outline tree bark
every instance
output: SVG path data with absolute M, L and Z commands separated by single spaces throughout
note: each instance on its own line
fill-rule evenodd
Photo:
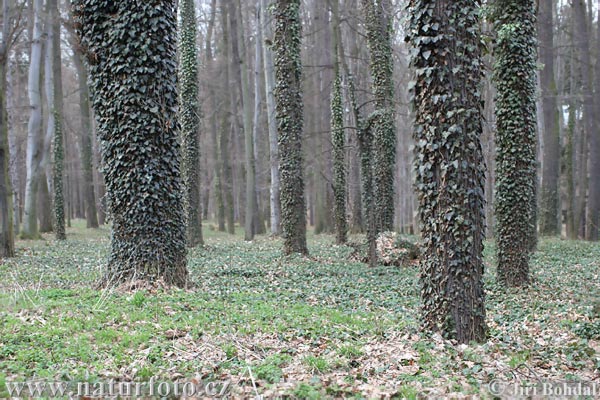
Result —
M 308 255 L 306 236 L 306 213 L 303 172 L 302 142 L 303 126 L 303 107 L 301 81 L 302 68 L 300 55 L 301 51 L 301 33 L 300 0 L 276 0 L 274 13 L 275 27 L 274 44 L 276 88 L 275 86 L 276 112 L 278 127 L 278 143 L 280 154 L 281 192 L 281 225 L 284 242 L 283 247 L 283 254 L 298 253 Z
M 554 0 L 547 0 L 539 2 L 538 28 L 539 44 L 539 59 L 543 66 L 540 75 L 543 119 L 543 161 L 541 187 L 540 228 L 540 235 L 556 235 L 560 234 L 559 192 L 558 188 L 560 169 L 559 171 L 560 153 L 560 132 L 554 64 L 555 60 L 553 25 L 553 19 Z
M 113 221 L 109 262 L 103 278 L 104 285 L 119 284 L 137 280 L 152 282 L 163 281 L 168 285 L 186 287 L 188 282 L 185 225 L 180 167 L 181 149 L 178 136 L 179 130 L 177 115 L 177 68 L 176 57 L 177 13 L 175 0 L 142 2 L 106 2 L 102 0 L 74 0 L 75 23 L 88 61 L 93 105 L 97 115 L 99 140 L 102 144 L 102 157 L 108 195 L 108 207 Z
M 270 179 L 270 208 L 271 234 L 276 236 L 281 233 L 280 223 L 281 217 L 280 192 L 279 154 L 278 145 L 278 139 L 274 92 L 275 80 L 273 58 L 272 50 L 270 45 L 263 45 L 263 52 L 265 83 L 267 114 L 267 119 L 269 135 Z M 263 40 L 268 41 L 271 43 L 273 39 L 272 26 L 267 0 L 261 0 L 261 22 L 260 27 Z
M 370 53 L 370 61 L 375 107 L 375 113 L 381 114 L 374 120 L 373 133 L 373 180 L 374 195 L 373 202 L 375 209 L 375 224 L 377 232 L 390 231 L 394 230 L 394 182 L 396 151 L 395 109 L 393 95 L 393 64 L 391 44 L 391 5 L 389 1 L 385 0 L 376 1 L 372 0 L 362 0 L 366 18 L 367 40 Z
M 10 41 L 13 37 L 13 32 L 11 32 L 12 1 L 7 0 L 3 0 L 2 11 L 3 22 L 2 35 L 2 40 L 0 43 L 0 259 L 15 256 L 14 245 L 13 206 L 12 190 L 9 167 L 10 153 L 8 135 L 7 89 L 8 57 L 9 53 Z
M 333 168 L 334 182 L 333 187 L 335 199 L 334 205 L 336 244 L 343 244 L 347 242 L 346 192 L 347 192 L 346 177 L 345 143 L 346 145 L 343 115 L 342 84 L 340 65 L 344 56 L 341 50 L 340 42 L 341 42 L 339 10 L 339 0 L 332 0 L 333 34 L 333 51 L 335 56 L 334 67 L 334 80 L 331 99 L 331 125 L 333 149 Z
M 224 195 L 225 211 L 227 230 L 229 234 L 235 234 L 235 219 L 234 206 L 233 183 L 233 178 L 229 147 L 231 134 L 233 130 L 232 122 L 230 117 L 232 113 L 231 107 L 232 103 L 230 99 L 231 92 L 230 87 L 230 71 L 229 62 L 231 54 L 231 49 L 229 43 L 229 35 L 230 33 L 228 19 L 227 0 L 221 0 L 221 10 L 223 35 L 222 37 L 223 55 L 222 62 L 224 79 L 224 83 L 223 87 L 226 99 L 224 103 L 229 105 L 229 107 L 223 107 L 221 114 L 220 152 L 221 156 Z
M 48 119 L 48 137 L 53 137 L 53 147 L 52 174 L 53 183 L 52 188 L 53 201 L 52 202 L 54 211 L 52 220 L 54 232 L 57 240 L 66 240 L 65 221 L 65 212 L 63 186 L 64 149 L 63 144 L 63 105 L 61 44 L 60 35 L 61 26 L 58 5 L 58 0 L 48 0 L 48 23 L 47 58 L 48 62 L 46 72 L 47 83 Z
M 199 135 L 200 123 L 200 105 L 198 97 L 198 57 L 196 47 L 196 38 L 197 34 L 195 6 L 193 0 L 182 0 L 180 6 L 180 33 L 179 50 L 181 59 L 179 68 L 180 100 L 180 116 L 182 135 L 182 171 L 184 187 L 184 202 L 186 222 L 186 230 L 187 246 L 192 247 L 203 244 L 201 217 L 201 196 L 199 179 L 200 175 Z
M 535 96 L 537 80 L 536 75 L 536 61 L 535 16 L 533 0 L 525 2 L 516 2 L 512 0 L 501 0 L 496 5 L 496 28 L 498 32 L 494 81 L 497 90 L 496 105 L 497 130 L 496 204 L 495 210 L 498 223 L 498 280 L 506 286 L 526 286 L 529 282 L 529 260 L 532 241 L 532 221 L 535 209 L 536 180 L 536 111 Z M 518 80 L 513 78 L 519 76 Z
M 416 184 L 424 245 L 421 261 L 421 296 L 423 301 L 422 316 L 423 329 L 455 337 L 461 343 L 485 340 L 486 332 L 483 282 L 484 194 L 484 168 L 480 137 L 482 133 L 482 107 L 480 89 L 483 66 L 480 47 L 481 39 L 479 16 L 480 0 L 436 0 L 434 8 L 419 0 L 411 0 L 409 30 L 412 49 L 411 65 L 415 70 L 414 104 L 415 108 L 415 150 Z M 448 92 L 448 87 L 461 88 Z
M 79 89 L 79 100 L 81 127 L 81 161 L 83 176 L 84 195 L 86 224 L 87 228 L 99 228 L 98 214 L 96 204 L 96 197 L 93 173 L 92 141 L 93 135 L 93 131 L 90 110 L 88 80 L 87 70 L 83 64 L 81 51 L 75 43 L 71 42 L 71 46 L 73 54 L 73 59 L 77 74 Z
M 30 116 L 28 126 L 26 166 L 27 172 L 26 179 L 23 223 L 21 235 L 24 238 L 34 239 L 39 237 L 37 214 L 37 200 L 38 184 L 43 174 L 41 167 L 42 154 L 43 150 L 42 125 L 41 92 L 40 80 L 42 64 L 42 46 L 43 24 L 42 20 L 43 6 L 43 0 L 33 0 L 33 25 L 28 84 L 28 91 L 30 107 Z
M 245 228 L 245 240 L 249 241 L 253 240 L 255 232 L 254 220 L 256 208 L 256 181 L 254 151 L 253 145 L 254 145 L 252 125 L 252 110 L 250 98 L 249 80 L 246 68 L 246 47 L 243 32 L 243 22 L 241 10 L 241 2 L 229 0 L 229 14 L 231 26 L 232 52 L 232 60 L 234 72 L 239 83 L 244 135 L 245 171 L 245 202 L 244 222 Z
M 598 174 L 600 171 L 600 160 L 599 155 L 594 153 L 600 144 L 597 132 L 594 126 L 594 101 L 592 87 L 592 67 L 590 51 L 590 45 L 588 20 L 586 16 L 586 8 L 584 0 L 573 0 L 572 5 L 575 28 L 574 36 L 575 44 L 579 51 L 579 55 L 581 74 L 581 92 L 583 100 L 583 120 L 585 135 L 587 136 L 590 150 L 589 155 L 589 180 L 595 183 L 588 186 L 589 192 L 587 206 L 585 237 L 588 240 L 598 240 L 598 233 L 600 210 L 600 185 L 595 184 L 600 178 Z

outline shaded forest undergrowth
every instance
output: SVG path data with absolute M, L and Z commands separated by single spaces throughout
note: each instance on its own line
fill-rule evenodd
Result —
M 281 241 L 262 237 L 251 243 L 206 229 L 206 246 L 189 252 L 189 267 L 194 290 L 142 290 L 125 292 L 92 289 L 108 252 L 108 229 L 85 231 L 77 220 L 75 228 L 69 230 L 69 241 L 61 243 L 50 240 L 18 242 L 18 257 L 4 262 L 0 268 L 0 397 L 6 397 L 4 382 L 28 379 L 89 381 L 124 380 L 174 380 L 231 381 L 230 392 L 234 397 L 287 395 L 300 398 L 357 397 L 384 397 L 415 398 L 418 394 L 462 396 L 475 393 L 486 397 L 489 381 L 598 380 L 600 363 L 600 244 L 549 239 L 540 241 L 540 249 L 532 258 L 534 285 L 525 291 L 506 291 L 495 284 L 494 251 L 492 242 L 486 245 L 487 322 L 490 329 L 488 343 L 463 347 L 438 337 L 426 337 L 418 332 L 418 280 L 416 266 L 373 268 L 347 259 L 353 248 L 335 245 L 332 235 L 309 236 L 310 258 L 280 256 Z

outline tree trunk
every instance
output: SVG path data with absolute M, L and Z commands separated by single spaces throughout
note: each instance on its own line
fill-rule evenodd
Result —
M 163 280 L 166 284 L 185 287 L 187 283 L 185 221 L 180 170 L 181 149 L 179 144 L 177 114 L 177 66 L 176 59 L 177 27 L 176 2 L 172 0 L 156 2 L 105 2 L 101 0 L 74 0 L 75 21 L 88 59 L 93 105 L 96 112 L 108 195 L 108 206 L 113 223 L 111 241 L 111 253 L 103 281 L 107 285 L 119 284 L 138 279 L 153 282 Z
M 540 230 L 540 235 L 560 235 L 559 194 L 558 185 L 559 181 L 560 143 L 560 132 L 554 64 L 555 60 L 553 29 L 553 16 L 554 0 L 546 0 L 539 3 L 538 25 L 539 29 L 539 60 L 544 66 L 540 74 L 543 120 L 543 162 L 541 187 Z
M 221 159 L 219 148 L 219 139 L 217 117 L 218 103 L 216 93 L 213 84 L 209 84 L 208 89 L 212 107 L 210 119 L 212 146 L 212 152 L 214 159 L 213 173 L 216 215 L 218 227 L 218 231 L 225 232 L 225 209 L 223 195 Z M 212 82 L 216 79 L 214 67 L 214 63 L 212 49 L 212 40 L 213 36 L 217 11 L 217 0 L 212 0 L 211 5 L 211 11 L 205 45 L 205 52 L 207 69 Z
M 198 94 L 198 57 L 196 47 L 196 38 L 197 34 L 195 5 L 193 0 L 181 0 L 180 9 L 180 35 L 179 50 L 181 59 L 179 73 L 180 95 L 180 115 L 183 151 L 182 156 L 182 171 L 184 187 L 184 202 L 186 222 L 186 230 L 187 246 L 192 247 L 203 244 L 201 220 L 200 173 L 199 146 L 200 110 Z
M 600 170 L 600 159 L 593 151 L 598 150 L 599 140 L 598 135 L 594 127 L 594 101 L 592 89 L 592 67 L 590 51 L 590 43 L 586 11 L 584 0 L 573 0 L 572 5 L 575 28 L 574 36 L 575 44 L 579 51 L 579 56 L 581 72 L 581 92 L 583 99 L 583 119 L 585 135 L 587 136 L 590 150 L 589 155 L 589 180 L 595 184 L 589 184 L 589 193 L 588 197 L 585 236 L 586 240 L 598 240 L 598 234 L 600 203 L 600 186 L 594 183 L 600 181 L 600 176 L 597 175 Z
M 346 185 L 345 144 L 345 135 L 343 115 L 342 86 L 340 67 L 341 60 L 344 56 L 341 51 L 340 40 L 341 42 L 339 11 L 339 0 L 333 0 L 332 5 L 333 27 L 333 51 L 335 55 L 334 70 L 335 75 L 334 80 L 331 98 L 331 125 L 333 149 L 333 169 L 334 181 L 333 185 L 335 200 L 334 204 L 336 244 L 346 244 L 347 238 L 346 193 L 347 189 Z
M 232 52 L 232 60 L 234 73 L 239 83 L 244 136 L 245 168 L 245 178 L 246 183 L 244 220 L 245 230 L 245 240 L 249 241 L 253 240 L 255 232 L 254 221 L 256 206 L 256 181 L 255 166 L 252 130 L 252 110 L 250 98 L 249 80 L 246 68 L 246 49 L 243 31 L 243 23 L 241 9 L 241 2 L 229 0 L 229 14 L 231 26 Z
M 99 228 L 98 214 L 96 204 L 96 198 L 93 173 L 92 140 L 93 136 L 92 122 L 90 113 L 89 92 L 87 81 L 88 77 L 87 71 L 81 59 L 82 56 L 78 47 L 72 43 L 73 59 L 77 74 L 79 89 L 79 101 L 81 124 L 81 161 L 83 176 L 84 196 L 86 223 L 87 228 Z
M 20 190 L 21 184 L 21 172 L 18 165 L 20 158 L 18 148 L 18 135 L 16 127 L 12 122 L 16 116 L 14 112 L 17 103 L 15 93 L 16 95 L 15 87 L 16 83 L 13 80 L 13 76 L 9 62 L 6 72 L 6 80 L 7 84 L 6 95 L 7 108 L 14 111 L 8 113 L 7 123 L 8 133 L 8 145 L 10 156 L 8 161 L 9 165 L 9 170 L 10 182 L 12 190 L 12 206 L 13 228 L 13 236 L 17 234 L 20 230 L 21 216 L 20 212 L 21 208 L 21 195 Z M 17 67 L 14 71 L 18 71 Z
M 43 171 L 40 165 L 43 153 L 41 94 L 41 86 L 40 82 L 42 63 L 42 45 L 43 25 L 42 21 L 43 7 L 43 0 L 33 0 L 33 25 L 28 84 L 28 91 L 30 107 L 30 116 L 28 126 L 26 166 L 27 172 L 25 188 L 25 197 L 23 223 L 21 235 L 24 238 L 35 239 L 39 237 L 37 214 L 37 193 L 39 180 L 42 179 Z
M 393 65 L 391 41 L 392 26 L 391 5 L 388 0 L 363 0 L 363 7 L 365 11 L 368 47 L 370 51 L 370 63 L 375 104 L 375 113 L 381 114 L 374 119 L 373 134 L 373 180 L 373 187 L 374 193 L 373 204 L 375 208 L 375 224 L 377 232 L 390 231 L 394 230 L 394 182 L 396 151 L 396 141 L 393 80 Z
M 221 113 L 222 118 L 221 123 L 220 145 L 221 165 L 223 180 L 225 211 L 228 234 L 235 234 L 235 222 L 232 168 L 230 158 L 230 148 L 229 150 L 230 137 L 233 130 L 232 123 L 230 118 L 231 112 L 231 108 L 225 106 Z M 231 52 L 229 41 L 229 30 L 227 4 L 227 0 L 221 0 L 221 10 L 223 35 L 222 39 L 223 51 L 223 66 L 225 103 L 231 105 L 232 103 L 227 92 L 231 92 L 230 87 L 230 72 L 229 63 Z
M 536 106 L 535 102 L 536 82 L 535 16 L 533 0 L 518 4 L 509 0 L 504 0 L 497 3 L 496 25 L 499 33 L 496 48 L 496 59 L 494 80 L 497 88 L 496 104 L 497 132 L 496 206 L 495 210 L 498 222 L 498 280 L 507 286 L 526 286 L 529 282 L 529 261 L 532 233 L 531 222 L 534 209 L 534 202 L 536 181 Z M 518 80 L 513 79 L 515 75 L 523 78 Z
M 271 235 L 278 235 L 281 233 L 280 222 L 281 216 L 280 193 L 280 183 L 279 160 L 278 139 L 274 92 L 275 80 L 273 58 L 272 50 L 270 45 L 264 45 L 263 50 L 264 69 L 267 112 L 267 119 L 269 135 L 270 179 L 270 205 Z M 267 0 L 261 0 L 261 22 L 260 27 L 263 39 L 272 43 L 273 37 L 270 14 L 268 8 Z
M 46 135 L 53 138 L 53 154 L 52 173 L 53 205 L 54 211 L 52 220 L 54 232 L 57 240 L 66 240 L 65 221 L 65 213 L 63 187 L 63 172 L 64 160 L 63 137 L 63 105 L 61 44 L 60 35 L 61 26 L 57 0 L 48 0 L 48 25 L 47 29 L 48 37 L 46 50 L 48 63 L 46 65 L 47 92 L 48 110 L 48 129 L 50 133 Z
M 15 255 L 14 244 L 14 234 L 12 200 L 13 202 L 9 166 L 10 153 L 9 148 L 8 133 L 7 90 L 8 56 L 10 40 L 12 39 L 11 24 L 11 11 L 12 2 L 8 0 L 4 0 L 2 10 L 3 23 L 2 34 L 2 40 L 0 43 L 0 258 L 12 257 Z
M 587 239 L 596 241 L 600 239 L 600 20 L 597 20 L 596 57 L 594 80 L 595 98 L 595 120 L 594 129 L 590 134 L 589 146 L 590 164 L 590 182 L 594 183 L 590 185 L 589 202 L 590 215 L 588 223 L 588 232 Z M 598 11 L 598 17 L 600 18 L 600 7 Z M 600 0 L 598 0 L 598 6 L 600 6 Z
M 302 66 L 300 57 L 301 49 L 301 35 L 300 0 L 277 0 L 274 9 L 275 30 L 274 39 L 275 71 L 276 85 L 275 89 L 276 107 L 276 115 L 278 126 L 278 143 L 280 155 L 281 191 L 281 225 L 284 242 L 283 249 L 284 254 L 298 253 L 308 254 L 306 238 L 306 212 L 303 173 L 302 140 L 303 128 L 303 107 L 301 81 Z
M 260 17 L 261 13 L 260 0 L 257 0 L 255 11 L 256 32 L 255 47 L 254 85 L 254 91 L 255 95 L 254 102 L 254 115 L 253 120 L 252 143 L 254 171 L 255 180 L 254 189 L 254 213 L 253 228 L 255 234 L 265 234 L 266 230 L 263 217 L 263 213 L 260 206 L 260 202 L 258 177 L 256 172 L 258 159 L 258 145 L 259 135 L 263 130 L 261 124 L 262 100 L 262 88 L 261 81 L 262 61 L 262 44 L 263 40 L 260 27 L 262 21 Z
M 414 93 L 416 158 L 416 187 L 418 192 L 424 249 L 421 260 L 421 291 L 424 329 L 454 337 L 461 343 L 484 340 L 486 335 L 483 278 L 482 242 L 484 237 L 484 168 L 480 137 L 482 133 L 482 116 L 480 87 L 483 67 L 480 48 L 481 38 L 479 16 L 480 0 L 438 0 L 435 7 L 418 0 L 411 0 L 409 4 L 411 17 L 409 27 L 412 50 L 411 64 L 416 72 Z M 448 91 L 450 86 L 461 90 Z
M 39 211 L 38 215 L 39 227 L 39 233 L 51 233 L 53 230 L 52 209 L 53 201 L 50 190 L 51 175 L 47 169 L 38 183 L 38 189 L 37 208 Z

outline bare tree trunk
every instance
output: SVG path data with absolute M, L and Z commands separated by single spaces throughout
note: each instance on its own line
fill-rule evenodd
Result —
M 211 0 L 211 12 L 206 36 L 205 49 L 206 65 L 211 80 L 208 84 L 209 98 L 210 96 L 212 111 L 211 109 L 210 121 L 212 145 L 212 151 L 214 159 L 213 174 L 216 214 L 219 231 L 225 231 L 225 211 L 223 195 L 222 178 L 221 159 L 219 149 L 219 143 L 217 117 L 217 113 L 218 105 L 217 98 L 213 83 L 216 78 L 215 74 L 212 47 L 212 39 L 214 34 L 214 30 L 217 11 L 217 0 Z
M 263 50 L 266 99 L 267 111 L 267 116 L 269 135 L 270 163 L 270 175 L 271 179 L 270 188 L 270 205 L 271 235 L 279 235 L 281 231 L 280 224 L 281 215 L 280 192 L 279 155 L 277 137 L 277 125 L 275 111 L 275 101 L 274 92 L 275 80 L 272 50 L 269 45 L 264 45 Z M 260 27 L 263 40 L 272 42 L 273 36 L 270 15 L 268 8 L 267 0 L 261 0 L 261 22 Z
M 28 126 L 27 149 L 27 157 L 26 161 L 27 171 L 23 225 L 21 236 L 25 238 L 35 238 L 39 237 L 36 202 L 37 198 L 38 184 L 43 172 L 40 165 L 43 150 L 42 135 L 41 85 L 40 80 L 42 64 L 42 43 L 43 27 L 42 18 L 43 0 L 33 0 L 33 25 L 28 88 L 28 92 L 31 112 Z
M 589 149 L 590 159 L 590 182 L 594 182 L 590 186 L 588 207 L 590 211 L 588 234 L 587 239 L 597 241 L 600 237 L 600 20 L 598 20 L 597 25 L 595 74 L 594 79 L 595 99 L 595 118 L 594 131 L 590 133 Z M 598 10 L 598 16 L 600 19 L 600 8 Z M 598 6 L 600 7 L 600 0 L 598 0 Z
M 260 132 L 262 132 L 261 125 L 262 97 L 261 74 L 262 69 L 262 36 L 260 26 L 262 22 L 260 17 L 261 13 L 260 0 L 257 0 L 255 17 L 256 27 L 255 52 L 254 81 L 254 90 L 255 94 L 254 103 L 254 113 L 253 122 L 252 143 L 255 182 L 254 187 L 254 215 L 253 226 L 255 234 L 266 234 L 266 229 L 264 223 L 263 214 L 260 205 L 260 199 L 258 187 L 258 177 L 256 171 L 256 164 L 258 161 L 258 140 Z
M 229 5 L 233 58 L 234 73 L 239 81 L 244 134 L 246 186 L 244 219 L 245 229 L 245 240 L 249 241 L 253 240 L 255 232 L 255 228 L 253 223 L 256 206 L 256 181 L 252 129 L 252 110 L 250 96 L 248 75 L 246 69 L 246 47 L 243 32 L 243 21 L 241 9 L 242 5 L 239 0 L 235 2 L 230 0 Z
M 600 167 L 600 154 L 594 151 L 598 148 L 599 143 L 598 136 L 594 127 L 594 101 L 592 89 L 592 68 L 590 52 L 590 44 L 586 11 L 584 0 L 573 0 L 572 4 L 575 27 L 575 45 L 579 51 L 579 56 L 581 72 L 581 91 L 583 98 L 583 121 L 585 134 L 588 138 L 590 153 L 589 164 L 590 181 L 595 183 L 589 185 L 589 193 L 587 209 L 585 236 L 587 240 L 598 240 L 598 229 L 600 205 L 600 185 L 595 184 L 600 178 L 596 175 L 599 171 Z
M 40 179 L 38 185 L 37 209 L 39 210 L 38 214 L 39 230 L 40 233 L 49 233 L 53 231 L 53 225 L 52 214 L 51 212 L 53 203 L 50 191 L 50 186 L 48 182 L 51 181 L 51 176 L 48 169 L 45 169 L 44 174 Z
M 539 3 L 538 29 L 539 43 L 539 60 L 544 66 L 540 74 L 542 103 L 543 129 L 542 136 L 544 145 L 543 152 L 543 161 L 541 186 L 540 235 L 555 235 L 560 234 L 559 203 L 559 190 L 558 185 L 559 181 L 560 143 L 559 116 L 556 96 L 557 92 L 554 67 L 555 57 L 554 51 L 553 22 L 553 16 L 554 0 L 544 0 Z
M 9 173 L 9 165 L 10 153 L 8 135 L 8 122 L 7 101 L 6 97 L 7 91 L 7 83 L 8 57 L 10 42 L 12 35 L 10 31 L 11 25 L 11 11 L 12 2 L 8 0 L 3 1 L 2 15 L 3 19 L 2 40 L 0 43 L 0 258 L 14 257 L 14 242 L 12 198 L 12 191 Z
M 87 83 L 87 71 L 83 65 L 80 52 L 73 50 L 73 59 L 77 71 L 79 86 L 79 101 L 81 120 L 81 144 L 82 148 L 81 155 L 81 161 L 83 172 L 86 225 L 89 228 L 98 228 L 99 224 L 96 205 L 96 197 L 94 185 L 93 172 L 92 142 L 93 132 L 90 112 L 89 95 L 89 89 Z
M 232 169 L 230 158 L 229 149 L 230 138 L 232 130 L 232 124 L 230 119 L 232 102 L 227 94 L 225 96 L 225 104 L 229 103 L 230 107 L 225 107 L 222 111 L 220 142 L 221 165 L 224 189 L 225 211 L 228 234 L 235 234 L 233 182 Z M 223 52 L 224 86 L 225 91 L 230 91 L 230 68 L 228 64 L 230 58 L 231 52 L 229 44 L 229 34 L 227 4 L 227 0 L 221 0 L 221 9 L 223 36 L 222 38 Z

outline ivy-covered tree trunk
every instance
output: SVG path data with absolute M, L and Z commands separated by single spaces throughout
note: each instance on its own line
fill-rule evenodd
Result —
M 54 213 L 53 218 L 53 226 L 56 240 L 66 240 L 65 223 L 65 212 L 63 188 L 64 151 L 63 144 L 63 99 L 61 66 L 62 62 L 60 32 L 61 26 L 58 5 L 58 0 L 48 0 L 48 25 L 47 57 L 48 61 L 46 75 L 48 81 L 47 90 L 48 107 L 49 111 L 48 128 L 51 132 L 48 136 L 53 138 L 52 188 Z
M 396 135 L 394 117 L 393 65 L 391 40 L 392 26 L 392 8 L 390 2 L 386 0 L 363 0 L 363 6 L 366 16 L 367 40 L 370 53 L 370 65 L 373 82 L 373 91 L 375 99 L 375 112 L 380 114 L 374 122 L 373 129 L 373 188 L 374 192 L 373 205 L 375 209 L 375 224 L 377 232 L 390 231 L 394 229 L 394 179 L 396 155 Z
M 486 333 L 483 280 L 482 242 L 484 237 L 484 167 L 481 143 L 482 123 L 481 83 L 483 66 L 480 45 L 481 39 L 479 15 L 480 0 L 434 0 L 430 1 L 410 0 L 410 23 L 408 32 L 411 45 L 411 64 L 415 71 L 414 94 L 415 119 L 414 136 L 416 144 L 415 149 L 416 184 L 423 241 L 424 245 L 421 262 L 422 328 L 456 338 L 461 343 L 484 340 Z
M 184 205 L 186 221 L 186 230 L 187 244 L 190 248 L 203 244 L 201 219 L 200 178 L 199 144 L 200 108 L 198 96 L 198 59 L 196 47 L 196 16 L 194 0 L 180 0 L 180 35 L 179 39 L 180 65 L 179 69 L 180 87 L 180 118 L 183 150 L 182 159 L 182 170 L 184 186 Z
M 494 80 L 497 89 L 496 102 L 497 134 L 496 202 L 495 209 L 498 223 L 497 232 L 498 254 L 498 280 L 507 286 L 520 286 L 529 284 L 529 267 L 531 227 L 533 208 L 532 199 L 535 195 L 536 175 L 536 63 L 537 59 L 536 22 L 534 0 L 498 0 L 494 14 L 498 35 L 495 51 L 496 58 Z
M 278 126 L 278 142 L 280 162 L 281 185 L 280 189 L 281 203 L 281 224 L 284 243 L 283 250 L 284 254 L 297 253 L 308 254 L 306 239 L 306 212 L 303 173 L 302 141 L 303 125 L 303 105 L 301 89 L 301 35 L 300 0 L 276 0 L 273 14 L 275 23 L 274 46 L 274 58 L 276 85 L 275 89 L 276 107 L 276 115 Z
M 347 242 L 347 234 L 348 228 L 346 208 L 346 195 L 347 191 L 346 176 L 346 140 L 345 136 L 342 94 L 342 83 L 340 66 L 343 55 L 341 51 L 341 39 L 339 23 L 339 0 L 332 0 L 332 13 L 334 22 L 333 35 L 333 50 L 335 54 L 334 69 L 334 79 L 331 98 L 331 123 L 333 154 L 333 169 L 334 213 L 336 240 L 337 244 L 343 244 Z
M 176 58 L 177 36 L 176 0 L 163 0 L 115 2 L 102 0 L 75 0 L 73 6 L 81 42 L 89 63 L 93 105 L 96 112 L 98 133 L 102 146 L 103 169 L 107 188 L 107 203 L 113 222 L 110 259 L 104 278 L 104 284 L 113 284 L 135 279 L 153 281 L 161 279 L 170 284 L 182 287 L 187 284 L 186 245 L 180 166 L 179 126 L 177 120 L 177 69 Z
M 331 104 L 332 119 L 331 123 L 333 150 L 333 167 L 334 181 L 333 186 L 335 199 L 334 206 L 334 210 L 336 241 L 339 245 L 347 242 L 347 227 L 346 204 L 346 179 L 345 156 L 345 132 L 343 124 L 342 86 L 339 65 L 336 68 Z
M 559 192 L 560 136 L 558 107 L 557 102 L 557 91 L 554 68 L 555 56 L 554 51 L 553 16 L 554 0 L 548 0 L 539 2 L 539 59 L 543 66 L 540 76 L 543 119 L 543 141 L 544 141 L 542 179 L 541 183 L 540 228 L 540 235 L 560 235 L 559 198 Z M 567 206 L 568 211 L 571 206 Z

